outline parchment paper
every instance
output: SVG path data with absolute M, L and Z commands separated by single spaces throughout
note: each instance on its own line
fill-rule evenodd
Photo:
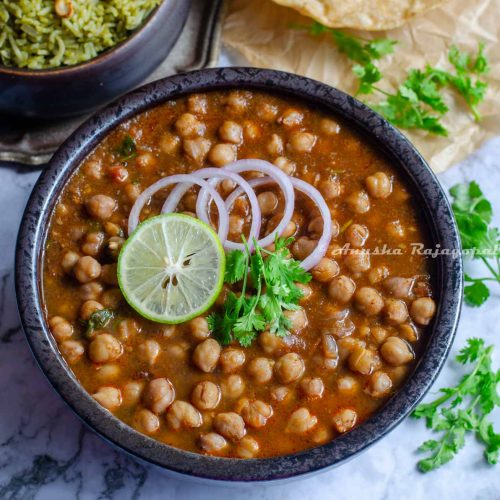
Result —
M 436 172 L 443 171 L 469 154 L 486 139 L 494 135 L 500 135 L 500 0 L 453 0 L 427 13 L 414 18 L 401 28 L 371 33 L 356 31 L 352 33 L 368 38 L 385 37 L 398 40 L 395 53 L 382 59 L 379 65 L 384 76 L 380 86 L 393 90 L 404 80 L 407 70 L 416 67 L 423 68 L 426 63 L 448 68 L 447 55 L 450 45 L 455 44 L 461 49 L 476 52 L 479 40 L 486 43 L 486 54 L 490 62 L 491 70 L 484 78 L 489 86 L 486 99 L 480 108 L 484 119 L 479 123 L 475 123 L 461 98 L 453 92 L 447 92 L 447 100 L 450 110 L 442 121 L 449 130 L 449 137 L 436 137 L 424 132 L 403 130 L 427 160 Z M 352 74 L 350 61 L 337 51 L 333 42 L 327 36 L 319 38 L 290 28 L 291 23 L 309 24 L 311 20 L 290 9 L 276 5 L 269 0 L 229 0 L 228 12 L 223 25 L 223 41 L 230 47 L 240 52 L 252 65 L 289 71 L 320 80 L 352 94 L 356 91 L 356 80 Z M 376 101 L 376 96 L 368 96 L 366 100 Z

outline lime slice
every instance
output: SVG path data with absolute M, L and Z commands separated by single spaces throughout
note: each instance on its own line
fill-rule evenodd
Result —
M 186 215 L 173 213 L 156 216 L 141 223 L 125 243 L 119 255 L 117 272 L 120 289 L 130 306 L 143 316 L 155 322 L 175 324 L 187 321 L 203 313 L 214 303 L 222 288 L 225 268 L 225 253 L 217 235 L 206 223 Z

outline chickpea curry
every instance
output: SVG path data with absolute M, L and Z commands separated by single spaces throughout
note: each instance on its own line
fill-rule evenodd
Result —
M 102 406 L 136 430 L 169 445 L 194 452 L 223 457 L 260 458 L 289 454 L 326 443 L 365 421 L 391 397 L 409 374 L 437 307 L 432 293 L 432 268 L 427 258 L 412 251 L 412 243 L 426 243 L 426 228 L 419 219 L 416 203 L 404 182 L 384 155 L 336 118 L 300 101 L 258 91 L 237 90 L 196 94 L 169 101 L 120 125 L 91 153 L 65 186 L 52 216 L 44 256 L 43 291 L 47 322 L 61 353 L 83 386 Z M 227 278 L 204 312 L 185 321 L 155 321 L 139 312 L 124 291 L 119 262 L 136 235 L 161 212 L 182 212 L 181 223 L 200 218 L 202 192 L 209 196 L 205 220 L 215 228 L 209 241 L 227 252 L 216 262 Z M 142 242 L 144 254 L 135 255 L 145 266 L 156 250 Z M 177 283 L 170 276 L 158 289 L 163 298 Z M 191 284 L 191 295 L 205 290 L 202 275 Z M 179 195 L 171 210 L 165 209 L 177 188 Z M 239 264 L 240 277 L 227 277 Z M 133 278 L 148 282 L 147 271 L 143 277 L 136 273 Z M 188 266 L 193 252 L 183 263 Z

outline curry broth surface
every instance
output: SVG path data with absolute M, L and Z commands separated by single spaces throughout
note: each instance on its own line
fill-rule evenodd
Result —
M 159 377 L 167 377 L 175 388 L 177 400 L 190 401 L 190 395 L 196 382 L 209 380 L 219 384 L 228 377 L 219 367 L 212 373 L 204 373 L 191 364 L 191 353 L 196 345 L 186 325 L 179 325 L 173 338 L 165 337 L 162 326 L 139 317 L 122 299 L 116 309 L 115 318 L 103 329 L 115 336 L 120 320 L 133 318 L 140 327 L 140 332 L 123 342 L 124 354 L 111 364 L 118 366 L 115 374 L 101 376 L 102 366 L 92 362 L 87 354 L 89 341 L 85 336 L 85 327 L 79 316 L 82 303 L 80 284 L 60 266 L 67 250 L 81 254 L 81 238 L 85 233 L 102 230 L 102 224 L 89 217 L 84 202 L 94 194 L 106 194 L 118 202 L 110 221 L 126 232 L 127 219 L 132 203 L 125 186 L 137 186 L 142 190 L 164 176 L 193 171 L 211 164 L 206 160 L 199 162 L 183 153 L 181 144 L 168 154 L 162 146 L 166 133 L 175 135 L 175 123 L 179 116 L 187 111 L 187 98 L 179 98 L 154 108 L 122 124 L 106 137 L 73 176 L 65 187 L 52 217 L 44 258 L 43 287 L 46 317 L 62 316 L 74 326 L 73 338 L 83 343 L 86 353 L 70 366 L 90 395 L 103 386 L 121 387 L 132 379 L 146 381 Z M 340 121 L 337 133 L 327 136 L 321 132 L 321 119 L 328 115 L 299 101 L 270 94 L 253 91 L 245 95 L 249 104 L 244 110 L 234 110 L 227 104 L 228 92 L 206 93 L 207 113 L 197 115 L 206 127 L 204 135 L 213 145 L 220 142 L 218 130 L 225 120 L 257 124 L 258 138 L 244 141 L 237 148 L 237 158 L 257 158 L 274 162 L 277 155 L 269 153 L 268 142 L 273 133 L 284 139 L 285 149 L 282 155 L 296 164 L 295 175 L 315 185 L 331 176 L 339 178 L 342 188 L 341 195 L 328 204 L 341 229 L 354 222 L 368 226 L 369 236 L 365 248 L 372 249 L 385 245 L 403 250 L 402 256 L 372 255 L 370 268 L 385 265 L 392 276 L 419 277 L 425 287 L 430 278 L 430 265 L 424 256 L 410 254 L 410 243 L 426 242 L 425 230 L 418 218 L 414 200 L 398 173 L 378 150 Z M 255 438 L 259 445 L 258 458 L 288 454 L 318 445 L 340 435 L 331 422 L 335 412 L 346 407 L 356 409 L 358 425 L 374 413 L 395 392 L 411 370 L 413 363 L 393 368 L 382 360 L 382 369 L 392 378 L 393 386 L 387 397 L 372 397 L 363 390 L 370 376 L 352 372 L 341 349 L 340 363 L 335 370 L 326 370 L 314 360 L 320 344 L 320 333 L 333 322 L 329 314 L 332 303 L 326 291 L 328 285 L 312 281 L 313 296 L 303 304 L 309 323 L 293 340 L 289 348 L 303 358 L 306 368 L 304 377 L 321 377 L 325 387 L 323 397 L 310 400 L 301 394 L 298 381 L 288 385 L 293 394 L 287 401 L 278 403 L 271 400 L 269 389 L 281 385 L 274 377 L 270 383 L 257 384 L 246 374 L 245 367 L 238 371 L 245 383 L 244 397 L 261 400 L 272 405 L 274 413 L 265 426 L 257 429 L 247 427 L 247 434 Z M 213 416 L 220 412 L 233 411 L 237 400 L 223 397 L 215 410 L 202 412 L 204 424 L 199 428 L 171 430 L 162 414 L 159 429 L 152 438 L 189 451 L 202 452 L 196 442 L 201 434 L 211 431 Z M 276 108 L 278 117 L 290 107 L 304 114 L 300 128 L 318 136 L 312 153 L 295 152 L 286 146 L 289 133 L 278 120 L 260 117 L 270 105 Z M 354 213 L 345 201 L 349 194 L 365 189 L 365 178 L 377 172 L 383 172 L 392 177 L 392 195 L 384 199 L 370 198 L 370 210 L 363 214 Z M 319 420 L 314 430 L 303 435 L 284 433 L 291 412 L 304 405 Z M 137 165 L 137 158 L 122 162 L 117 152 L 127 134 L 133 138 L 139 154 L 151 153 L 155 160 L 153 165 Z M 349 317 L 357 327 L 351 337 L 366 341 L 366 327 L 385 324 L 380 316 L 367 317 L 349 303 Z M 381 283 L 371 283 L 367 272 L 353 273 L 344 265 L 342 257 L 337 257 L 341 273 L 352 277 L 357 287 L 372 286 L 382 292 Z M 138 354 L 139 346 L 147 339 L 157 340 L 161 351 L 153 364 L 141 360 Z M 143 404 L 121 405 L 113 414 L 133 427 L 135 413 Z M 353 377 L 360 387 L 354 394 L 347 395 L 338 390 L 337 380 L 346 375 Z M 263 351 L 257 341 L 249 348 L 245 348 L 246 363 L 258 356 L 273 357 Z M 115 165 L 126 166 L 129 178 L 124 182 L 117 181 L 107 168 Z M 314 207 L 299 195 L 296 210 L 307 220 Z M 158 213 L 164 197 L 156 197 L 143 212 L 143 219 Z M 404 237 L 394 237 L 387 229 L 387 223 L 398 221 L 405 229 Z M 86 174 L 90 162 L 100 164 L 103 174 L 99 180 Z M 101 250 L 98 259 L 102 265 L 116 261 Z M 181 346 L 185 353 L 179 358 L 171 355 L 172 345 Z M 342 246 L 345 242 L 344 231 L 332 240 Z M 231 443 L 224 456 L 236 456 L 235 445 Z M 416 327 L 420 339 L 425 338 L 426 328 Z M 307 234 L 307 221 L 297 235 Z M 116 285 L 104 285 L 104 290 L 117 289 Z M 420 340 L 411 345 L 417 354 Z M 280 192 L 275 190 L 280 199 L 278 211 L 283 205 Z

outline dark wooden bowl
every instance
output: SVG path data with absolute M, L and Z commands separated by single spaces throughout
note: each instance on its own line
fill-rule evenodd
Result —
M 410 142 L 381 116 L 351 96 L 317 81 L 279 71 L 250 68 L 225 68 L 205 70 L 170 77 L 147 85 L 125 96 L 92 117 L 65 142 L 54 156 L 34 188 L 21 223 L 16 252 L 16 292 L 22 324 L 32 350 L 41 368 L 55 389 L 82 420 L 103 438 L 136 457 L 189 478 L 246 483 L 256 481 L 284 480 L 338 466 L 368 448 L 402 422 L 429 389 L 441 370 L 453 340 L 462 302 L 463 280 L 458 231 L 447 197 L 432 171 Z M 427 228 L 429 245 L 433 248 L 438 244 L 459 256 L 441 255 L 436 258 L 434 283 L 438 306 L 436 316 L 425 336 L 425 344 L 414 370 L 400 389 L 378 412 L 351 431 L 323 445 L 293 454 L 271 458 L 247 460 L 206 456 L 174 448 L 139 433 L 104 409 L 86 392 L 62 357 L 44 319 L 41 290 L 42 262 L 49 220 L 62 189 L 86 156 L 120 123 L 154 106 L 186 94 L 215 90 L 227 90 L 236 88 L 265 90 L 302 99 L 307 103 L 340 116 L 386 155 L 414 193 Z
M 125 40 L 111 49 L 88 61 L 77 65 L 45 70 L 16 69 L 0 65 L 0 113 L 18 116 L 44 118 L 48 119 L 73 116 L 93 111 L 133 88 L 145 79 L 167 56 L 180 34 L 189 12 L 191 0 L 165 0 L 152 13 L 143 25 L 134 32 Z

